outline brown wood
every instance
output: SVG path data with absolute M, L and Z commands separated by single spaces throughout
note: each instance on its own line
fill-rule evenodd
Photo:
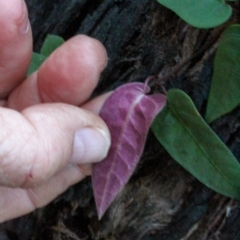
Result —
M 71 188 L 64 194 L 44 208 L 24 217 L 0 225 L 0 239 L 49 240 L 79 239 L 84 240 L 184 240 L 240 240 L 240 215 L 238 202 L 218 194 L 204 186 L 172 160 L 150 132 L 145 150 L 140 163 L 129 183 L 100 222 L 97 219 L 91 186 L 91 182 L 89 178 Z M 183 90 L 189 94 L 195 103 L 200 113 L 204 113 L 212 74 L 214 53 L 223 27 L 211 30 L 201 30 L 191 27 L 178 18 L 175 14 L 163 7 L 154 0 L 61 0 L 28 0 L 29 14 L 32 24 L 34 40 L 34 50 L 39 51 L 41 44 L 48 33 L 57 34 L 67 39 L 76 34 L 87 34 L 100 40 L 106 47 L 109 58 L 109 63 L 101 78 L 100 83 L 95 92 L 95 96 L 112 89 L 124 83 L 138 80 L 143 81 L 147 76 L 152 75 L 168 76 L 164 85 L 166 89 L 175 87 Z M 210 126 L 230 148 L 236 157 L 240 160 L 240 152 L 239 148 L 240 136 L 239 122 L 240 114 L 240 108 Z M 231 22 L 239 22 L 239 9 L 235 9 Z M 240 7 L 239 1 L 235 4 Z

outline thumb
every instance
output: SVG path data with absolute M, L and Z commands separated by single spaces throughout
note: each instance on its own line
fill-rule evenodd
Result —
M 54 103 L 52 104 L 43 104 L 34 106 L 26 109 L 20 113 L 10 109 L 5 108 L 1 108 L 0 113 L 0 124 L 1 128 L 0 137 L 0 185 L 11 187 L 30 187 L 35 186 L 46 181 L 70 163 L 75 164 L 92 163 L 102 160 L 107 154 L 110 143 L 110 135 L 107 127 L 103 121 L 96 115 L 86 110 L 65 104 Z

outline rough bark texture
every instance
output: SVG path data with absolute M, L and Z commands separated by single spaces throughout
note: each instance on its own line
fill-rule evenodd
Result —
M 76 239 L 87 240 L 162 240 L 240 240 L 240 210 L 238 202 L 220 195 L 205 187 L 174 162 L 156 140 L 150 132 L 147 145 L 140 163 L 129 183 L 100 222 L 97 219 L 91 187 L 91 179 L 89 178 L 71 188 L 64 194 L 44 208 L 24 217 L 0 225 L 0 239 L 39 240 L 47 239 L 52 240 Z M 106 47 L 109 58 L 109 63 L 101 78 L 100 83 L 93 95 L 98 95 L 124 83 L 138 80 L 142 81 L 148 76 L 154 74 L 166 75 L 175 72 L 169 76 L 165 85 L 166 89 L 174 87 L 180 88 L 190 95 L 200 112 L 204 114 L 212 72 L 213 57 L 222 27 L 212 30 L 201 30 L 190 27 L 170 11 L 163 7 L 154 0 L 51 0 L 28 0 L 29 14 L 32 24 L 34 40 L 34 50 L 38 51 L 47 33 L 57 34 L 67 39 L 76 34 L 83 33 L 99 39 Z M 237 158 L 240 159 L 240 130 L 239 126 L 240 114 L 240 107 L 233 112 L 210 126 L 229 147 Z M 239 2 L 237 2 L 238 9 L 236 9 L 231 21 L 239 22 Z M 180 61 L 192 57 L 185 65 L 178 67 Z

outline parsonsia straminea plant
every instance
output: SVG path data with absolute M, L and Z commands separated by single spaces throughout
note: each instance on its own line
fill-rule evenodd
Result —
M 112 145 L 106 159 L 94 166 L 92 180 L 95 200 L 99 219 L 101 218 L 116 196 L 122 190 L 132 174 L 141 156 L 149 127 L 153 120 L 152 130 L 158 140 L 173 158 L 200 181 L 217 192 L 240 200 L 240 164 L 228 148 L 218 137 L 200 115 L 189 97 L 179 89 L 170 89 L 165 96 L 161 94 L 148 94 L 149 88 L 147 84 L 137 83 L 126 84 L 116 89 L 106 102 L 100 114 L 107 124 L 110 130 L 112 138 Z M 240 104 L 240 80 L 239 76 L 240 68 L 240 24 L 233 24 L 225 29 L 218 47 L 214 61 L 213 76 L 205 115 L 205 119 L 209 123 L 230 112 Z M 162 4 L 175 12 L 190 25 L 205 28 L 216 26 L 226 21 L 231 15 L 232 10 L 227 2 L 235 1 L 213 0 L 199 1 L 182 0 L 181 4 L 176 1 L 157 0 Z M 28 75 L 37 69 L 42 63 L 64 40 L 58 36 L 48 35 L 39 54 L 34 53 Z M 206 14 L 210 16 L 206 19 Z
M 157 94 L 147 95 L 151 91 L 146 82 L 145 84 L 136 82 L 123 85 L 114 91 L 114 92 L 106 101 L 100 113 L 100 115 L 107 125 L 111 133 L 112 144 L 107 157 L 101 162 L 94 165 L 92 175 L 92 181 L 96 205 L 99 219 L 102 217 L 108 207 L 125 185 L 134 171 L 142 153 L 148 131 L 153 120 L 156 116 L 166 104 L 166 97 L 162 94 Z

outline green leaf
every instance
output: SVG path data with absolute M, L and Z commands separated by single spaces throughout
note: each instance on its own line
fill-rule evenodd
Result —
M 223 115 L 232 111 L 236 107 L 240 104 L 240 25 L 230 25 L 224 32 L 220 43 L 218 47 L 214 61 L 214 68 L 213 75 L 206 112 L 205 119 L 209 123 Z
M 53 51 L 64 43 L 64 39 L 59 36 L 55 35 L 47 35 L 46 39 L 45 40 L 41 49 L 40 53 L 45 56 L 48 57 Z
M 31 62 L 28 70 L 27 75 L 28 76 L 39 68 L 41 65 L 54 50 L 58 47 L 64 43 L 64 39 L 58 36 L 54 35 L 48 35 L 45 40 L 41 49 L 40 54 L 38 53 L 33 52 Z
M 218 26 L 227 21 L 230 17 L 232 13 L 232 8 L 222 0 L 156 0 L 161 4 L 175 12 L 178 16 L 191 25 L 195 27 L 202 28 L 210 28 Z
M 183 92 L 179 90 L 171 90 L 167 92 L 168 106 L 156 117 L 152 126 L 152 130 L 159 141 L 173 158 L 200 181 L 210 188 L 224 195 L 238 199 L 240 199 L 240 165 L 229 149 L 225 145 L 205 122 L 201 117 L 190 98 Z
M 32 55 L 32 57 L 30 65 L 28 70 L 27 75 L 28 76 L 37 70 L 46 59 L 47 57 L 44 56 L 44 55 L 33 52 Z

